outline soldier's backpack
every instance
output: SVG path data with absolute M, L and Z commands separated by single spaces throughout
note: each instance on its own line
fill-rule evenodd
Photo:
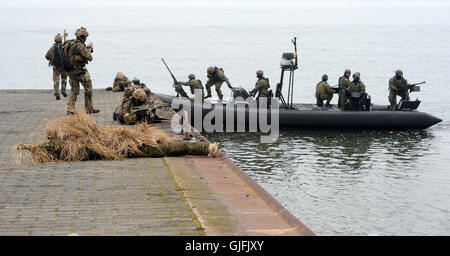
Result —
M 71 55 L 74 55 L 74 51 L 71 51 L 71 49 L 75 44 L 76 40 L 74 39 L 67 41 L 64 44 L 63 49 L 63 53 L 65 57 L 64 69 L 67 71 L 73 69 L 73 64 L 71 63 L 72 59 L 73 59 Z
M 59 42 L 54 44 L 54 49 L 53 58 L 51 61 L 51 65 L 52 65 L 57 68 L 64 68 L 64 63 L 66 59 L 64 54 L 63 45 L 63 44 Z

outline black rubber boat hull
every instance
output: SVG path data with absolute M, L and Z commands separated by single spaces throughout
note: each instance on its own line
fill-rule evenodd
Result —
M 363 129 L 386 130 L 394 130 L 425 129 L 442 121 L 442 120 L 427 113 L 416 111 L 345 111 L 341 111 L 337 109 L 330 109 L 326 110 L 318 109 L 289 109 L 279 108 L 279 128 L 292 130 L 308 128 L 321 129 Z M 242 112 L 245 111 L 245 123 L 247 128 L 249 121 L 249 110 L 241 108 L 232 110 L 227 110 L 224 106 L 223 111 L 223 123 L 226 124 L 227 120 L 227 111 L 234 111 L 233 120 L 235 127 L 238 122 L 238 114 L 242 117 Z M 156 94 L 157 97 L 166 103 L 170 104 L 175 97 L 167 95 Z M 194 125 L 195 115 L 194 104 L 191 104 L 191 124 Z M 202 120 L 212 109 L 202 108 Z M 311 104 L 301 104 L 298 106 L 314 106 Z M 270 112 L 268 112 L 267 119 L 270 124 Z M 377 109 L 388 109 L 383 107 L 378 106 Z M 173 108 L 176 112 L 181 109 Z M 240 123 L 243 118 L 239 118 Z

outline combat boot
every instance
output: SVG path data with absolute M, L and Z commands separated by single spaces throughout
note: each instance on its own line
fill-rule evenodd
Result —
M 56 98 L 56 100 L 60 100 L 60 95 L 58 94 L 54 94 L 54 95 Z
M 65 97 L 67 97 L 67 95 L 64 89 L 63 91 L 62 89 L 61 94 Z
M 98 113 L 101 111 L 97 109 L 92 109 L 91 111 L 87 112 L 87 114 L 91 114 Z
M 212 97 L 212 95 L 208 95 L 203 98 L 206 99 Z

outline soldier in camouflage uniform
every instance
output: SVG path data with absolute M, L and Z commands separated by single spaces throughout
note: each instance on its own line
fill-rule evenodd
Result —
M 191 94 L 194 95 L 196 89 L 197 90 L 201 90 L 201 95 L 203 100 L 204 96 L 204 90 L 202 84 L 202 83 L 199 79 L 195 79 L 195 75 L 193 74 L 189 74 L 188 77 L 189 80 L 186 82 L 179 82 L 175 85 L 178 86 L 182 85 L 185 86 L 189 86 Z M 183 94 L 182 96 L 184 97 Z
M 221 101 L 223 99 L 223 95 L 220 88 L 224 81 L 229 86 L 227 87 L 231 88 L 231 85 L 228 79 L 224 74 L 224 72 L 222 68 L 214 67 L 209 67 L 207 70 L 207 75 L 208 79 L 205 85 L 207 92 L 207 96 L 204 98 L 207 98 L 212 97 L 211 92 L 211 88 L 214 84 L 218 96 Z
M 85 67 L 86 64 L 93 59 L 92 56 L 93 48 L 91 44 L 88 46 L 84 45 L 89 34 L 85 28 L 81 27 L 75 31 L 76 40 L 71 40 L 65 43 L 64 48 L 64 52 L 69 60 L 70 67 L 68 72 L 71 89 L 68 105 L 68 114 L 72 113 L 71 110 L 75 108 L 75 104 L 79 93 L 81 83 L 84 88 L 85 94 L 85 109 L 88 114 L 93 113 L 97 113 L 100 111 L 92 107 L 92 83 L 89 72 Z
M 53 62 L 55 51 L 55 45 L 58 44 L 62 43 L 63 37 L 58 33 L 55 37 L 54 39 L 55 43 L 47 52 L 45 56 L 45 58 L 49 61 L 49 65 L 53 66 L 53 81 L 54 95 L 56 98 L 56 100 L 60 100 L 60 93 L 59 86 L 61 80 L 61 94 L 65 97 L 67 97 L 66 90 L 67 78 L 67 74 L 62 67 L 57 67 L 53 65 Z
M 350 98 L 348 97 L 347 96 L 349 92 L 350 81 L 349 78 L 351 74 L 351 71 L 348 69 L 346 69 L 343 76 L 339 78 L 338 86 L 339 90 L 339 95 L 338 106 L 340 109 L 344 109 L 345 107 L 344 108 L 345 105 L 350 103 Z
M 317 101 L 317 106 L 322 107 L 323 105 L 323 101 L 326 100 L 326 102 L 325 106 L 327 107 L 331 107 L 330 102 L 332 99 L 335 92 L 327 82 L 328 78 L 329 77 L 325 74 L 324 74 L 321 79 L 321 83 L 320 81 L 316 86 L 316 94 L 315 94 Z
M 366 89 L 364 84 L 360 79 L 360 73 L 356 71 L 353 75 L 353 80 L 350 84 L 349 86 L 351 105 L 351 109 L 354 110 L 358 110 L 358 104 L 361 98 L 365 95 Z
M 251 96 L 257 95 L 255 94 L 258 93 L 258 95 L 256 99 L 257 105 L 259 108 L 259 101 L 260 97 L 269 97 L 269 87 L 270 89 L 269 79 L 263 76 L 264 74 L 262 70 L 258 70 L 257 69 L 256 74 L 258 80 L 255 85 L 255 88 L 249 92 Z
M 118 72 L 115 79 L 114 80 L 112 90 L 114 92 L 124 91 L 126 87 L 130 86 L 131 84 L 131 83 L 127 77 L 121 72 Z
M 134 125 L 138 122 L 143 122 L 152 123 L 155 116 L 154 110 L 155 110 L 153 101 L 148 98 L 145 92 L 140 88 L 138 88 L 133 91 L 132 97 L 125 98 L 121 106 L 121 112 L 124 124 L 130 125 Z M 118 119 L 122 122 L 121 118 Z
M 409 91 L 407 88 L 408 84 L 407 80 L 403 77 L 403 73 L 401 70 L 397 70 L 394 77 L 392 77 L 389 81 L 389 95 L 390 109 L 391 111 L 395 110 L 395 108 L 397 104 L 397 96 L 400 96 L 402 100 L 409 100 Z

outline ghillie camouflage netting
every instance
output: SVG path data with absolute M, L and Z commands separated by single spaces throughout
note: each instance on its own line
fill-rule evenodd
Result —
M 174 141 L 163 131 L 152 127 L 144 123 L 136 125 L 132 127 L 99 125 L 90 117 L 85 112 L 77 111 L 71 115 L 47 121 L 45 128 L 46 141 L 39 142 L 35 142 L 28 144 L 21 143 L 16 146 L 17 152 L 17 158 L 20 163 L 25 155 L 23 151 L 27 151 L 32 152 L 28 163 L 37 164 L 46 162 L 63 161 L 104 160 L 121 160 L 131 157 L 142 157 L 147 156 L 139 149 L 144 144 L 156 148 L 160 148 L 162 144 L 166 146 Z

